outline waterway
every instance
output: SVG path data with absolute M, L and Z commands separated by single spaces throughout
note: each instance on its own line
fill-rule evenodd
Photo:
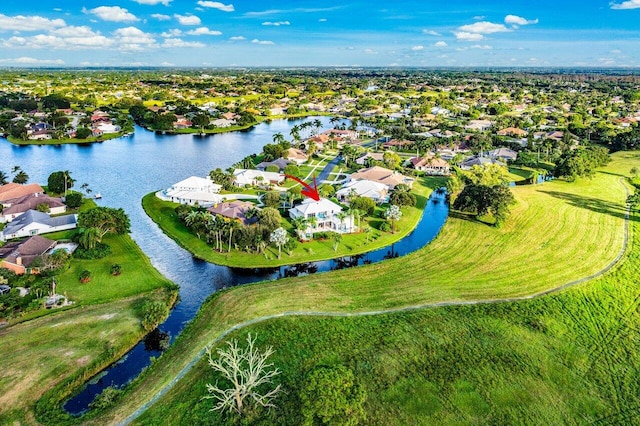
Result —
M 435 237 L 446 219 L 448 211 L 443 194 L 433 194 L 417 227 L 411 234 L 392 246 L 363 255 L 321 262 L 270 269 L 237 269 L 215 265 L 196 259 L 163 234 L 143 211 L 140 201 L 145 194 L 167 187 L 191 175 L 204 176 L 211 170 L 218 167 L 225 169 L 250 154 L 260 152 L 263 145 L 272 142 L 272 136 L 279 131 L 287 137 L 292 126 L 308 120 L 320 119 L 324 129 L 332 128 L 328 116 L 298 120 L 276 120 L 258 125 L 246 131 L 203 136 L 193 135 L 160 135 L 138 127 L 133 135 L 96 144 L 68 145 L 16 146 L 0 140 L 0 169 L 9 172 L 12 166 L 19 166 L 30 175 L 30 182 L 46 183 L 49 173 L 58 170 L 70 170 L 78 188 L 82 183 L 88 183 L 93 192 L 103 195 L 98 203 L 114 207 L 123 207 L 131 217 L 131 235 L 160 272 L 180 286 L 180 301 L 160 328 L 138 344 L 121 359 L 93 379 L 76 395 L 65 403 L 64 408 L 73 414 L 80 414 L 88 409 L 89 403 L 107 386 L 122 387 L 138 375 L 160 352 L 157 343 L 157 335 L 167 333 L 171 340 L 180 333 L 188 321 L 192 319 L 205 299 L 219 289 L 258 281 L 338 269 L 400 256 L 419 249 Z

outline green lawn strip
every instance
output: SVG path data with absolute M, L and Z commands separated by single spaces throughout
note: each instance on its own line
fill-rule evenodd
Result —
M 420 180 L 415 186 L 414 192 L 417 197 L 416 207 L 403 207 L 403 217 L 395 226 L 396 230 L 395 234 L 375 230 L 368 235 L 364 233 L 346 234 L 335 252 L 331 240 L 316 240 L 302 243 L 290 254 L 283 252 L 281 259 L 277 259 L 278 249 L 271 246 L 262 254 L 247 253 L 233 250 L 229 253 L 220 253 L 215 251 L 204 241 L 199 239 L 178 217 L 174 210 L 178 204 L 160 200 L 152 193 L 145 196 L 141 202 L 146 212 L 160 227 L 166 234 L 196 257 L 213 263 L 230 266 L 251 268 L 260 267 L 273 267 L 288 264 L 301 263 L 328 259 L 343 256 L 349 256 L 363 253 L 387 246 L 407 235 L 417 225 L 429 195 L 433 188 L 442 184 L 442 179 L 430 178 Z M 363 228 L 368 220 L 368 226 L 377 228 L 383 219 L 377 218 L 363 218 L 360 223 Z M 283 228 L 290 229 L 291 225 L 283 219 Z
M 45 317 L 1 329 L 0 355 L 4 365 L 0 373 L 0 424 L 12 424 L 15 420 L 21 424 L 34 424 L 33 405 L 46 391 L 72 376 L 77 375 L 82 379 L 71 388 L 75 388 L 101 369 L 117 359 L 139 341 L 145 333 L 140 325 L 140 305 L 150 297 L 163 297 L 164 292 L 157 291 L 154 295 L 141 295 L 104 304 L 78 307 L 65 311 L 53 311 Z
M 508 176 L 510 181 L 516 182 L 523 181 L 527 179 L 530 179 L 531 177 L 532 170 L 528 170 L 523 168 L 509 167 L 509 172 Z
M 120 405 L 98 420 L 103 423 L 121 421 L 173 380 L 203 349 L 231 327 L 263 317 L 290 312 L 332 312 L 353 313 L 402 308 L 432 303 L 478 301 L 532 295 L 589 276 L 603 269 L 619 255 L 623 241 L 625 188 L 620 184 L 619 175 L 628 173 L 631 167 L 640 163 L 637 152 L 614 154 L 614 161 L 593 179 L 570 183 L 554 181 L 539 185 L 514 188 L 517 203 L 507 223 L 501 229 L 451 216 L 434 242 L 413 254 L 371 265 L 309 276 L 243 286 L 218 293 L 211 297 L 173 345 L 129 391 L 136 398 L 125 398 Z M 465 335 L 452 335 L 458 342 L 465 342 Z M 302 341 L 311 337 L 302 335 Z

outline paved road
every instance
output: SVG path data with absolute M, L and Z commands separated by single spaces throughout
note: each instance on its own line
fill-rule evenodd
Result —
M 332 169 L 341 161 L 342 157 L 339 155 L 334 158 L 334 159 L 330 161 L 320 173 L 315 180 L 319 183 L 329 179 L 329 176 Z

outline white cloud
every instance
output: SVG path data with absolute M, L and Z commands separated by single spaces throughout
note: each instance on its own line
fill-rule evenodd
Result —
M 610 3 L 611 9 L 618 10 L 622 10 L 635 9 L 640 8 L 640 0 L 630 0 L 620 3 Z
M 422 32 L 423 34 L 435 36 L 440 36 L 441 34 L 439 32 L 432 30 L 423 29 Z
M 178 29 L 169 29 L 168 31 L 161 33 L 161 36 L 165 38 L 169 38 L 181 36 L 183 34 L 182 30 Z
M 322 18 L 318 19 L 318 22 L 327 22 L 327 19 L 325 18 Z
M 131 26 L 131 27 L 122 28 L 118 29 L 113 33 L 116 37 L 116 41 L 120 50 L 131 51 L 140 51 L 152 48 L 158 48 L 156 41 L 151 34 L 146 33 L 139 29 Z
M 187 34 L 192 35 L 208 35 L 217 36 L 222 35 L 222 32 L 215 30 L 210 30 L 209 28 L 205 27 L 199 27 L 199 28 L 187 32 Z
M 280 21 L 274 22 L 270 21 L 266 21 L 261 24 L 264 26 L 289 26 L 291 22 L 287 21 Z
M 523 25 L 536 24 L 539 22 L 538 19 L 532 20 L 528 20 L 522 17 L 521 17 L 514 15 L 507 15 L 504 20 L 506 24 L 518 25 L 522 26 Z
M 165 6 L 169 6 L 169 3 L 173 0 L 132 0 L 138 3 L 144 5 L 153 5 L 162 4 Z
M 243 36 L 233 36 L 229 38 L 229 40 L 236 41 L 242 41 L 247 39 Z
M 435 47 L 446 47 L 447 45 L 447 43 L 443 41 L 439 41 L 434 44 Z
M 47 34 L 40 34 L 28 37 L 21 37 L 15 36 L 1 42 L 2 46 L 6 48 L 26 48 L 37 49 L 68 50 L 83 49 L 100 47 L 101 48 L 106 48 L 113 45 L 113 41 L 97 32 L 86 26 L 70 26 L 52 30 Z
M 160 21 L 166 21 L 171 19 L 171 16 L 162 14 L 152 14 L 151 17 Z
M 90 13 L 96 16 L 105 21 L 118 22 L 127 22 L 140 21 L 137 17 L 131 13 L 127 9 L 117 6 L 101 6 L 96 8 L 88 10 L 83 7 L 83 13 Z
M 194 15 L 184 15 L 174 14 L 174 16 L 178 21 L 181 25 L 189 26 L 192 25 L 200 25 L 202 20 L 198 17 Z
M 0 31 L 10 30 L 19 31 L 31 31 L 48 30 L 52 28 L 67 26 L 66 25 L 65 21 L 61 19 L 50 19 L 38 16 L 25 16 L 19 15 L 12 17 L 2 14 L 0 14 Z
M 197 48 L 204 47 L 205 44 L 198 42 L 188 42 L 178 38 L 167 38 L 162 45 L 163 48 Z
M 481 34 L 466 32 L 454 32 L 454 34 L 457 40 L 464 41 L 479 41 L 485 38 L 482 34 Z
M 471 45 L 473 46 L 469 46 L 473 49 L 490 50 L 492 49 L 492 46 L 488 45 Z
M 614 49 L 610 51 L 610 53 L 615 54 L 621 54 L 622 52 L 622 50 L 618 49 Z
M 166 66 L 168 67 L 175 66 L 175 64 L 170 62 L 166 62 L 166 61 L 159 64 L 162 66 Z
M 364 53 L 368 55 L 377 55 L 378 53 L 378 52 L 372 49 L 368 48 L 364 50 Z
M 14 58 L 0 59 L 0 63 L 5 63 L 25 65 L 64 65 L 64 61 L 60 59 L 51 60 L 49 59 L 38 59 L 30 57 L 20 57 L 18 58 Z
M 235 9 L 233 5 L 234 4 L 230 4 L 226 5 L 220 2 L 208 1 L 198 1 L 198 3 L 197 4 L 203 7 L 212 8 L 220 10 L 226 12 L 233 12 Z
M 501 32 L 508 32 L 510 31 L 505 25 L 501 24 L 492 23 L 487 21 L 484 21 L 462 26 L 457 29 L 461 32 L 473 33 L 478 34 L 489 34 Z
M 478 20 L 478 21 L 482 20 L 486 18 L 486 16 L 482 15 L 477 15 L 473 17 L 474 20 Z
M 264 40 L 260 40 L 256 38 L 256 39 L 251 40 L 251 43 L 263 45 L 273 45 L 276 44 L 272 41 Z
M 414 46 L 410 49 L 413 51 L 420 51 L 424 49 L 424 46 L 420 45 L 416 45 L 418 46 Z

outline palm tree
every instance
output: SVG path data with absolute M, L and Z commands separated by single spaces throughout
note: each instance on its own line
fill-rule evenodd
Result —
M 337 212 L 336 217 L 340 220 L 340 224 L 343 225 L 345 219 L 349 216 L 347 212 L 342 211 L 338 213 Z M 341 227 L 342 229 L 342 226 Z
M 279 144 L 286 142 L 286 140 L 284 136 L 281 132 L 278 132 L 274 134 L 272 138 L 274 143 Z
M 232 241 L 232 237 L 234 229 L 239 229 L 240 225 L 237 221 L 232 219 L 229 223 L 228 221 L 227 229 L 229 233 L 229 238 L 228 253 L 230 253 L 231 249 Z
M 341 233 L 337 232 L 333 232 L 332 234 L 333 246 L 334 252 L 337 251 L 339 245 L 342 240 L 343 237 Z
M 81 246 L 86 249 L 93 249 L 100 240 L 100 230 L 94 227 L 88 228 L 83 228 L 79 230 L 79 237 L 78 241 Z
M 21 170 L 14 176 L 13 181 L 14 183 L 23 184 L 27 183 L 29 177 L 27 173 Z
M 8 178 L 7 174 L 3 171 L 0 171 L 0 185 L 4 185 L 8 183 Z
M 63 171 L 63 175 L 65 183 L 65 193 L 64 191 L 65 197 L 67 194 L 67 189 L 73 187 L 73 183 L 76 181 L 74 179 L 70 177 L 70 173 L 68 170 L 64 170 L 66 171 Z

